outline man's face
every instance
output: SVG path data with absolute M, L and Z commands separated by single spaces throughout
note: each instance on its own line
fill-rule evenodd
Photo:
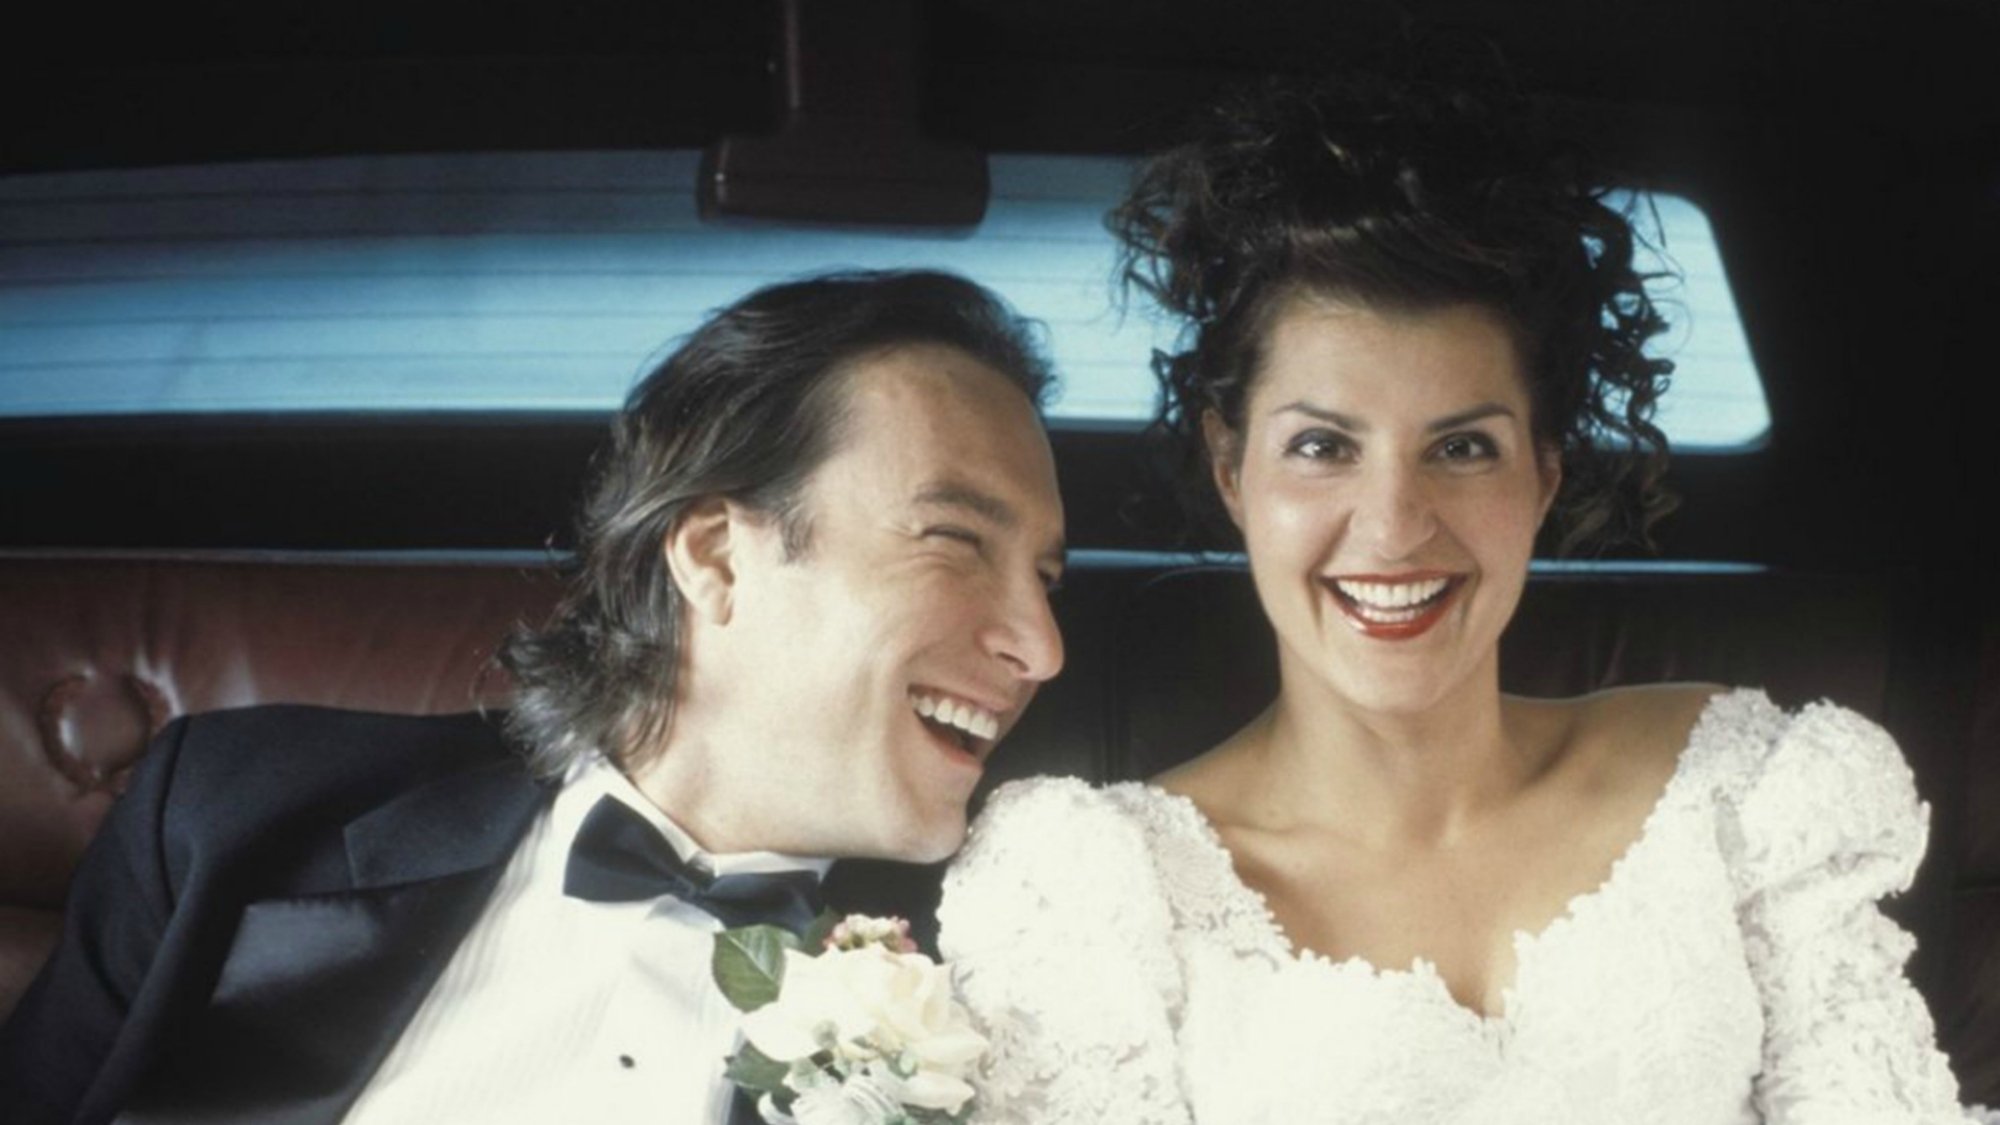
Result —
M 761 834 L 781 850 L 927 861 L 944 858 L 963 842 L 967 801 L 995 742 L 1011 728 L 1039 685 L 1059 671 L 1064 654 L 1047 596 L 1063 565 L 1062 516 L 1050 446 L 1029 400 L 1004 377 L 957 349 L 908 344 L 861 359 L 843 377 L 848 411 L 843 440 L 804 487 L 801 510 L 810 523 L 810 547 L 787 561 L 775 519 L 755 528 L 736 549 L 728 645 L 743 685 L 733 704 L 747 710 L 754 736 L 730 754 L 755 755 L 768 820 Z

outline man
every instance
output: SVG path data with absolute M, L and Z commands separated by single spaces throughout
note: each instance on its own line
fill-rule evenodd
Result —
M 0 1037 L 0 1120 L 491 1121 L 718 1122 L 743 1109 L 721 1077 L 735 1016 L 707 979 L 712 934 L 726 924 L 805 921 L 831 857 L 940 860 L 963 840 L 967 801 L 985 758 L 1063 656 L 1045 593 L 1062 568 L 1061 515 L 1050 452 L 1035 409 L 1048 377 L 1020 322 L 977 285 L 937 273 L 839 275 L 763 289 L 714 317 L 632 392 L 581 524 L 578 574 L 550 625 L 512 641 L 502 659 L 519 687 L 505 736 L 482 716 L 399 717 L 280 707 L 190 718 L 164 730 L 79 871 L 61 946 Z

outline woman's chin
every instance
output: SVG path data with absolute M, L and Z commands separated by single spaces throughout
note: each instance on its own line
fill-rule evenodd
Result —
M 1418 717 L 1436 712 L 1476 680 L 1473 671 L 1450 659 L 1416 659 L 1416 652 L 1356 661 L 1343 652 L 1338 659 L 1322 659 L 1306 674 L 1343 708 L 1384 717 Z M 1287 690 L 1296 690 L 1296 677 L 1288 676 Z
M 1341 685 L 1335 689 L 1346 705 L 1357 712 L 1386 717 L 1413 718 L 1435 713 L 1447 694 L 1430 681 L 1414 682 L 1374 682 Z

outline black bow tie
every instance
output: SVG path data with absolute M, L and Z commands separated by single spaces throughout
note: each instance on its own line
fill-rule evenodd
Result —
M 564 891 L 569 896 L 591 901 L 622 902 L 642 900 L 670 894 L 711 914 L 729 928 L 770 923 L 801 934 L 820 911 L 819 880 L 813 872 L 801 870 L 716 876 L 688 866 L 652 823 L 622 802 L 606 795 L 592 809 L 573 843 L 566 869 Z

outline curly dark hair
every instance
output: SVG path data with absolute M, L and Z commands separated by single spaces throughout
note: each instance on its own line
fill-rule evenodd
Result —
M 825 274 L 764 287 L 715 313 L 636 385 L 616 419 L 581 515 L 575 571 L 552 618 L 540 628 L 518 628 L 497 657 L 517 687 L 507 725 L 540 776 L 558 776 L 583 752 L 598 750 L 629 770 L 658 752 L 671 720 L 679 667 L 683 600 L 664 562 L 662 544 L 691 505 L 707 497 L 729 497 L 776 519 L 787 561 L 810 557 L 813 525 L 800 495 L 811 476 L 846 438 L 845 370 L 871 353 L 921 342 L 957 348 L 1002 374 L 1039 408 L 1053 383 L 1039 324 L 1018 316 L 1001 298 L 963 277 L 935 271 L 855 271 Z
M 1150 160 L 1106 223 L 1122 243 L 1121 278 L 1185 322 L 1180 351 L 1153 355 L 1164 403 L 1156 427 L 1183 477 L 1181 492 L 1198 514 L 1217 514 L 1202 441 L 1201 417 L 1210 410 L 1238 431 L 1269 324 L 1292 296 L 1307 294 L 1385 311 L 1418 313 L 1470 301 L 1497 313 L 1516 343 L 1528 381 L 1535 438 L 1560 448 L 1565 477 L 1554 508 L 1560 553 L 1638 539 L 1675 503 L 1662 487 L 1667 441 L 1651 419 L 1673 365 L 1642 350 L 1665 326 L 1633 264 L 1634 227 L 1591 178 L 1580 149 L 1545 140 L 1519 96 L 1461 91 L 1430 83 L 1352 75 L 1334 83 L 1273 82 L 1232 97 L 1209 114 L 1192 141 Z

